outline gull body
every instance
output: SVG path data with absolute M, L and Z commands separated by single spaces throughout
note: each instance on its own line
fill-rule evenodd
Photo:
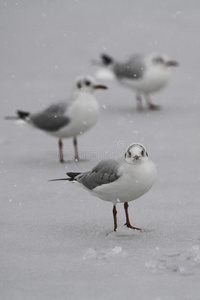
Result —
M 111 159 L 102 161 L 94 167 L 91 171 L 80 173 L 76 173 L 70 172 L 66 174 L 70 177 L 61 180 L 69 180 L 86 189 L 93 195 L 103 200 L 108 201 L 113 203 L 114 230 L 116 231 L 117 227 L 117 212 L 116 207 L 117 203 L 124 203 L 124 207 L 126 216 L 126 226 L 133 229 L 141 229 L 131 225 L 129 220 L 128 211 L 128 202 L 135 200 L 148 192 L 155 182 L 157 172 L 154 163 L 149 158 L 146 150 L 142 144 L 134 143 L 128 147 L 124 157 L 121 157 L 115 160 Z
M 163 88 L 168 84 L 170 78 L 171 72 L 170 67 L 179 64 L 175 61 L 170 59 L 165 55 L 156 53 L 152 53 L 148 55 L 135 54 L 123 62 L 119 62 L 111 57 L 105 54 L 101 55 L 101 61 L 97 64 L 102 67 L 97 71 L 96 76 L 97 78 L 114 80 L 118 83 L 135 91 L 137 103 L 140 110 L 142 109 L 142 95 L 146 99 L 147 105 L 149 109 L 158 109 L 159 107 L 153 104 L 150 98 L 150 94 L 157 92 Z
M 97 89 L 106 89 L 105 85 L 98 85 L 92 77 L 88 76 L 81 76 L 77 78 L 77 79 L 73 87 L 69 98 L 67 101 L 54 104 L 50 105 L 49 107 L 40 112 L 36 113 L 32 113 L 21 111 L 17 111 L 17 115 L 14 119 L 18 119 L 22 120 L 26 123 L 36 128 L 44 131 L 49 134 L 58 138 L 59 140 L 59 154 L 60 162 L 64 162 L 63 153 L 63 148 L 62 139 L 72 137 L 74 146 L 75 155 L 75 159 L 78 160 L 79 158 L 77 146 L 77 136 L 83 133 L 89 129 L 97 122 L 99 115 L 99 105 L 96 99 L 92 93 Z M 7 117 L 7 119 L 13 119 L 12 117 Z
M 105 160 L 104 163 L 110 165 L 114 164 L 118 168 L 116 173 L 119 177 L 118 180 L 111 182 L 111 183 L 98 186 L 91 190 L 92 194 L 102 199 L 103 200 L 112 202 L 115 206 L 118 203 L 130 202 L 140 197 L 144 194 L 151 188 L 153 184 L 155 179 L 152 175 L 152 170 L 154 169 L 154 165 L 152 161 L 148 161 L 148 163 L 141 164 L 140 166 L 137 165 L 133 166 L 122 159 L 117 161 L 119 165 L 114 161 Z

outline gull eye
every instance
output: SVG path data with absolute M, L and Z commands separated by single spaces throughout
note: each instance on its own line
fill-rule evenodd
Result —
M 86 86 L 90 86 L 91 84 L 92 83 L 88 80 L 86 80 L 85 83 Z
M 128 156 L 131 157 L 131 153 L 132 152 L 128 151 Z

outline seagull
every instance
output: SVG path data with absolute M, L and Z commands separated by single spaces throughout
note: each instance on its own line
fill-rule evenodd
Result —
M 148 108 L 152 110 L 157 110 L 161 107 L 152 103 L 150 96 L 150 94 L 158 91 L 166 86 L 170 78 L 170 67 L 179 65 L 175 60 L 171 60 L 165 55 L 157 53 L 152 53 L 147 55 L 137 54 L 133 55 L 123 62 L 119 62 L 110 56 L 106 54 L 101 54 L 101 62 L 93 61 L 96 64 L 102 67 L 97 71 L 96 76 L 98 78 L 112 80 L 116 81 L 125 87 L 133 89 L 136 93 L 136 97 L 138 109 L 142 111 L 142 95 L 143 95 L 147 103 Z
M 84 75 L 77 78 L 73 87 L 68 101 L 58 103 L 50 105 L 49 107 L 37 113 L 32 113 L 19 110 L 17 112 L 17 116 L 13 117 L 6 117 L 6 119 L 13 119 L 22 120 L 35 128 L 40 129 L 51 135 L 56 136 L 59 140 L 58 144 L 59 146 L 59 158 L 61 163 L 64 163 L 63 150 L 63 144 L 62 139 L 73 137 L 73 142 L 75 154 L 75 160 L 79 160 L 78 150 L 77 145 L 77 136 L 83 133 L 89 129 L 97 122 L 99 115 L 99 105 L 96 99 L 92 93 L 97 89 L 107 89 L 107 87 L 103 85 L 97 84 L 95 80 L 90 76 Z
M 135 200 L 148 192 L 155 182 L 157 172 L 154 163 L 151 161 L 145 148 L 142 144 L 136 143 L 132 143 L 128 148 L 124 155 L 115 160 L 113 159 L 103 160 L 96 165 L 91 171 L 81 173 L 77 172 L 70 172 L 66 174 L 70 177 L 50 180 L 51 181 L 66 180 L 71 181 L 86 189 L 93 195 L 103 200 L 108 201 L 113 203 L 114 232 L 117 230 L 117 212 L 116 207 L 117 203 L 124 203 L 126 221 L 125 225 L 129 228 L 138 230 L 142 229 L 132 226 L 129 219 L 128 208 L 129 207 L 128 202 Z

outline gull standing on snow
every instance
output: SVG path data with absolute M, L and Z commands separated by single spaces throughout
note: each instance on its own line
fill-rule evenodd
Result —
M 107 87 L 103 85 L 96 84 L 95 80 L 89 76 L 79 76 L 75 83 L 68 101 L 54 104 L 42 111 L 37 113 L 31 113 L 18 110 L 16 117 L 6 117 L 6 119 L 21 119 L 26 123 L 34 127 L 42 130 L 49 134 L 54 136 L 59 139 L 59 154 L 60 162 L 63 163 L 64 162 L 63 153 L 63 147 L 62 138 L 68 138 L 73 137 L 73 142 L 75 154 L 75 160 L 79 160 L 77 145 L 77 136 L 83 133 L 93 126 L 97 122 L 99 115 L 99 105 L 96 99 L 92 93 L 97 89 L 107 89 Z
M 125 225 L 129 228 L 140 230 L 142 229 L 132 226 L 130 223 L 128 212 L 128 202 L 135 200 L 145 194 L 151 188 L 155 181 L 157 172 L 154 164 L 149 158 L 146 150 L 142 144 L 135 143 L 130 145 L 125 153 L 125 157 L 122 157 L 117 160 L 110 159 L 108 160 L 104 160 L 97 164 L 91 171 L 80 173 L 75 173 L 71 172 L 67 174 L 70 178 L 56 179 L 50 181 L 65 180 L 69 180 L 87 189 L 92 194 L 102 199 L 103 200 L 112 202 L 113 204 L 114 232 L 117 228 L 117 216 L 116 203 L 124 203 L 126 221 Z
M 159 106 L 153 104 L 150 98 L 150 94 L 158 91 L 166 86 L 170 78 L 170 67 L 179 65 L 175 60 L 169 60 L 167 56 L 160 54 L 152 53 L 147 55 L 136 54 L 132 56 L 124 62 L 118 62 L 113 58 L 105 54 L 101 54 L 101 62 L 94 62 L 102 67 L 97 71 L 96 76 L 98 78 L 115 80 L 122 85 L 129 88 L 133 89 L 136 93 L 136 98 L 139 111 L 142 110 L 142 94 L 147 102 L 148 109 L 159 109 Z

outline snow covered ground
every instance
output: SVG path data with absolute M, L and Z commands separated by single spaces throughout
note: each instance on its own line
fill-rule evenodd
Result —
M 185 1 L 171 0 L 166 1 L 132 0 L 42 1 L 19 0 L 15 1 L 1 1 L 0 8 L 1 47 L 0 51 L 1 113 L 1 175 L 0 262 L 0 300 L 71 299 L 91 300 L 96 299 L 195 300 L 200 298 L 200 176 L 199 172 L 200 156 L 200 84 L 200 38 L 199 34 L 200 20 L 199 16 L 200 4 L 198 0 Z M 101 116 L 98 124 L 78 139 L 82 161 L 77 163 L 72 161 L 73 149 L 71 140 L 64 140 L 65 156 L 70 162 L 64 165 L 58 163 L 57 140 L 40 131 L 18 126 L 14 122 L 3 120 L 4 115 L 13 115 L 16 109 L 37 111 L 54 101 L 65 99 L 76 76 L 85 73 L 92 75 L 97 69 L 89 62 L 103 52 L 122 58 L 127 54 L 138 52 L 148 53 L 156 50 L 167 53 L 170 57 L 180 62 L 180 67 L 174 69 L 169 87 L 153 97 L 154 103 L 163 106 L 160 111 L 137 113 L 134 93 L 108 82 L 109 91 L 100 91 L 96 94 L 101 106 Z M 125 151 L 126 147 L 133 142 L 142 142 L 157 166 L 159 176 L 152 190 L 140 199 L 130 203 L 129 211 L 132 224 L 143 228 L 143 232 L 136 232 L 123 227 L 125 219 L 122 205 L 118 205 L 118 233 L 113 233 L 112 205 L 96 198 L 69 182 L 48 182 L 48 179 L 63 177 L 67 171 L 86 171 L 103 158 L 114 158 Z

